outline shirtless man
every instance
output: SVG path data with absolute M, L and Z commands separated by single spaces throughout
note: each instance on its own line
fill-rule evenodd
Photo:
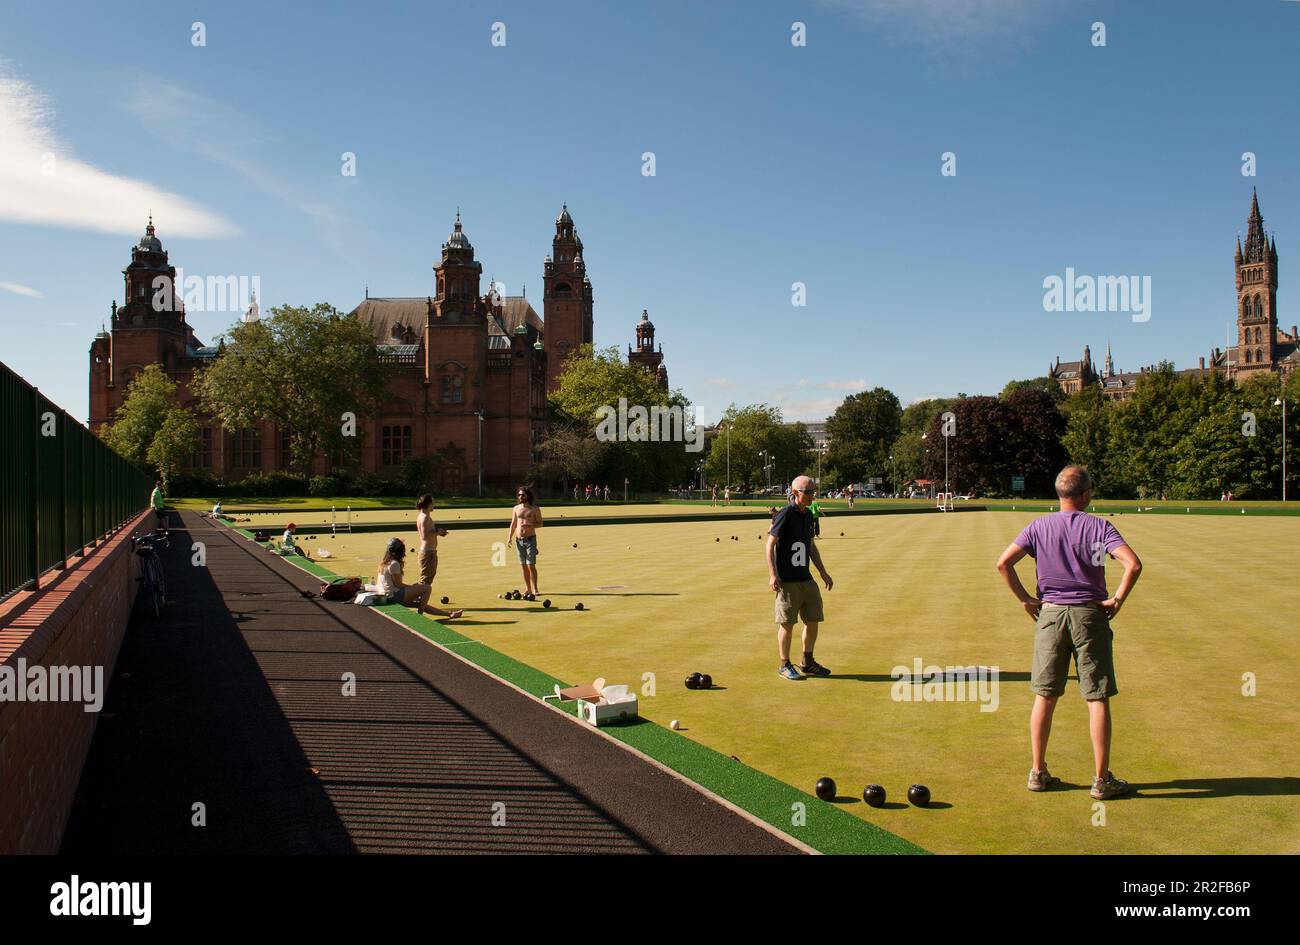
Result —
M 438 527 L 432 519 L 433 497 L 429 494 L 423 494 L 417 502 L 417 530 L 420 537 L 419 560 L 421 583 L 431 586 L 438 567 L 437 544 L 439 537 L 445 537 L 448 533 L 446 528 Z
M 508 547 L 513 539 L 515 541 L 525 585 L 524 600 L 535 600 L 539 593 L 536 560 L 538 551 L 537 547 L 536 530 L 543 524 L 541 511 L 535 502 L 532 490 L 526 486 L 520 486 L 517 490 L 517 505 L 513 508 L 511 521 L 506 543 Z

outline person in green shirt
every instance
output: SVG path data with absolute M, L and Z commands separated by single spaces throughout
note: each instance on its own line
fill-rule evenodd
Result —
M 163 483 L 160 479 L 156 483 L 151 495 L 150 504 L 156 515 L 157 519 L 157 524 L 159 528 L 165 528 L 166 523 L 164 507 L 165 505 L 165 499 L 163 491 Z
M 814 533 L 816 537 L 820 537 L 820 522 L 823 512 L 818 501 L 814 499 L 809 506 L 809 510 L 813 517 Z

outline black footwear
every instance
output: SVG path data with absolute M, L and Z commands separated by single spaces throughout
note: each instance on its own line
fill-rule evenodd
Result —
M 823 677 L 831 675 L 831 671 L 814 660 L 808 663 L 802 664 L 799 668 L 800 672 L 807 676 L 816 676 Z

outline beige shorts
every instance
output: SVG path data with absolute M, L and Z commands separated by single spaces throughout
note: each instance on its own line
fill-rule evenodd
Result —
M 824 620 L 823 604 L 820 590 L 814 580 L 794 582 L 781 582 L 781 589 L 777 592 L 775 602 L 775 618 L 778 625 L 792 624 L 799 620 L 808 623 L 820 622 Z
M 427 585 L 432 585 L 437 569 L 438 562 L 437 555 L 437 549 L 425 551 L 419 552 L 419 561 L 421 582 Z

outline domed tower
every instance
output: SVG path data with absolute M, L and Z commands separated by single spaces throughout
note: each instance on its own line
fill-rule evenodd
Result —
M 423 343 L 425 382 L 432 387 L 438 411 L 443 414 L 455 413 L 466 415 L 483 407 L 482 369 L 486 361 L 488 299 L 480 297 L 481 263 L 475 260 L 474 248 L 464 233 L 458 209 L 452 233 L 442 245 L 442 259 L 436 267 L 436 296 L 428 301 Z
M 543 319 L 545 330 L 545 345 L 549 354 L 547 366 L 547 388 L 554 391 L 567 358 L 578 348 L 593 341 L 593 292 L 583 256 L 583 246 L 566 203 L 555 220 L 556 230 L 551 254 L 544 263 Z
M 1253 192 L 1244 250 L 1239 238 L 1234 260 L 1236 274 L 1238 335 L 1235 365 L 1237 375 L 1273 370 L 1277 362 L 1277 323 L 1276 294 L 1278 282 L 1276 241 L 1268 239 L 1262 225 L 1263 219 L 1258 206 L 1257 195 Z
M 185 332 L 183 299 L 175 284 L 176 268 L 170 265 L 168 255 L 157 235 L 151 215 L 144 234 L 131 251 L 131 261 L 123 271 L 126 296 L 124 304 L 117 309 L 113 329 L 148 327 Z
M 643 310 L 641 317 L 635 328 L 636 342 L 635 351 L 630 345 L 628 351 L 628 361 L 632 364 L 638 364 L 655 375 L 661 387 L 667 389 L 667 371 L 663 362 L 662 345 L 656 350 L 654 342 L 655 328 L 648 315 L 648 310 Z
M 111 419 L 125 397 L 130 382 L 149 364 L 160 364 L 169 374 L 180 376 L 190 348 L 199 344 L 185 318 L 182 286 L 176 286 L 177 270 L 171 264 L 150 216 L 144 235 L 131 249 L 131 262 L 122 270 L 126 295 L 124 305 L 113 302 L 109 327 L 97 335 L 90 349 L 90 398 L 88 418 L 92 431 Z
M 479 293 L 482 265 L 475 260 L 473 247 L 463 230 L 459 210 L 457 211 L 453 232 L 443 244 L 441 262 L 435 266 L 436 280 L 436 295 L 432 302 L 433 316 L 451 321 L 468 321 L 474 316 Z

